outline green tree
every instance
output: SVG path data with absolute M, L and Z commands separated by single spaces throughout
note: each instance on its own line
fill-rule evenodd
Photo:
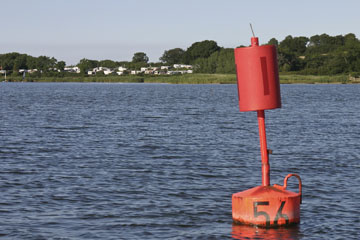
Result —
M 326 54 L 335 50 L 340 47 L 344 44 L 344 37 L 340 36 L 332 37 L 326 34 L 323 34 L 319 35 L 315 35 L 311 37 L 310 37 L 308 45 L 307 52 L 308 55 L 315 54 Z
M 60 61 L 56 63 L 56 68 L 62 71 L 63 71 L 66 65 L 67 64 L 63 61 Z
M 356 38 L 354 34 L 348 34 L 344 36 L 344 46 L 338 49 L 337 53 L 339 53 L 336 55 L 340 55 L 339 58 L 343 58 L 345 62 L 346 66 L 346 72 L 359 72 L 360 70 L 360 41 Z
M 26 54 L 20 54 L 22 55 L 18 55 L 14 61 L 13 70 L 14 72 L 19 70 L 20 69 L 27 69 L 27 67 L 26 62 L 27 58 Z
M 230 48 L 225 48 L 227 49 L 221 49 L 219 52 L 219 54 L 217 60 L 216 69 L 216 73 L 234 73 L 236 72 L 235 65 L 234 53 L 234 49 Z
M 304 56 L 307 49 L 307 45 L 309 41 L 310 40 L 306 37 L 293 37 L 289 34 L 283 41 L 282 40 L 278 46 L 278 60 L 279 70 L 284 72 L 291 71 L 298 71 L 303 69 L 305 65 L 304 58 L 306 57 Z
M 205 41 L 193 43 L 186 51 L 184 55 L 184 61 L 186 64 L 190 64 L 194 62 L 196 59 L 201 58 L 207 58 L 213 53 L 220 50 L 220 48 L 215 41 L 209 40 L 205 40 Z
M 160 56 L 160 61 L 162 61 L 164 63 L 171 65 L 178 63 L 182 63 L 185 51 L 183 49 L 179 48 L 173 48 L 175 49 L 166 50 L 162 56 L 161 58 Z
M 20 54 L 16 52 L 12 52 L 14 53 L 8 53 L 1 55 L 1 65 L 4 70 L 13 70 L 14 68 L 14 64 L 15 60 Z
M 194 71 L 197 73 L 215 73 L 216 71 L 216 56 L 212 56 L 214 57 L 204 58 L 198 58 L 194 61 L 193 66 L 194 64 Z
M 83 75 L 87 75 L 87 73 L 89 70 L 94 68 L 97 67 L 98 63 L 99 62 L 95 60 L 91 60 L 84 58 L 82 59 L 81 59 L 79 63 L 77 65 L 80 69 L 80 73 Z
M 28 55 L 26 60 L 28 68 L 29 69 L 36 69 L 37 65 L 37 58 Z
M 119 66 L 119 64 L 114 61 L 110 60 L 101 60 L 100 62 L 99 60 L 98 66 L 101 67 L 99 66 L 110 68 L 115 68 Z
M 57 61 L 56 59 L 52 57 L 52 58 L 45 56 L 39 56 L 37 59 L 37 61 L 36 68 L 44 72 L 48 72 L 51 68 L 55 68 L 56 63 Z
M 199 58 L 195 60 L 194 64 L 195 68 L 195 72 L 200 73 L 235 73 L 234 51 L 234 49 L 230 48 L 226 48 L 228 49 L 222 49 L 219 51 L 214 52 L 210 57 L 206 58 Z
M 273 45 L 278 46 L 279 44 L 278 40 L 275 38 L 271 38 L 268 42 L 267 44 L 269 45 Z
M 279 49 L 284 52 L 290 54 L 294 54 L 298 56 L 304 54 L 307 48 L 307 44 L 309 41 L 310 40 L 306 37 L 296 37 L 294 38 L 290 35 L 289 34 L 279 45 Z
M 293 53 L 284 51 L 280 49 L 278 51 L 278 62 L 279 70 L 282 71 L 286 72 L 289 71 L 295 71 L 300 70 L 302 69 L 304 64 L 302 60 L 297 56 Z
M 135 63 L 146 63 L 150 60 L 149 59 L 145 53 L 143 52 L 139 52 L 135 53 L 132 59 L 132 62 Z

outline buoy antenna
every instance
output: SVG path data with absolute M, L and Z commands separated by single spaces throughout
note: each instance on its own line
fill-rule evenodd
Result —
M 255 36 L 252 25 L 250 22 L 250 26 L 253 36 L 254 38 Z

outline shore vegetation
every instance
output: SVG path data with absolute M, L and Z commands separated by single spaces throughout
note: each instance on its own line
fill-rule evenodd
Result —
M 162 75 L 145 75 L 139 76 L 135 75 L 117 76 L 116 75 L 110 76 L 78 76 L 80 75 L 72 76 L 64 76 L 56 77 L 58 76 L 36 77 L 28 77 L 24 79 L 20 76 L 10 76 L 6 81 L 13 82 L 81 82 L 92 83 L 90 82 L 99 83 L 149 83 L 184 84 L 236 84 L 236 74 L 214 74 L 194 73 L 196 74 Z M 341 74 L 339 75 L 324 75 L 320 76 L 314 75 L 301 75 L 297 74 L 281 73 L 279 77 L 281 84 L 351 84 L 360 83 L 360 78 L 353 78 L 348 75 Z
M 159 58 L 160 62 L 150 62 L 145 52 L 136 52 L 131 61 L 122 61 L 81 59 L 79 63 L 73 66 L 66 66 L 65 61 L 59 61 L 53 57 L 42 56 L 36 57 L 15 52 L 11 53 L 0 54 L 0 78 L 8 81 L 61 82 L 150 82 L 177 83 L 235 83 L 234 48 L 226 48 L 219 46 L 214 40 L 205 40 L 191 44 L 187 49 L 176 48 L 165 50 L 163 55 Z M 300 36 L 294 37 L 290 35 L 281 41 L 274 38 L 270 39 L 266 44 L 275 45 L 277 49 L 278 65 L 281 83 L 358 83 L 360 78 L 360 41 L 352 32 L 345 35 L 330 36 L 325 34 L 315 35 L 310 37 Z M 185 70 L 174 66 L 185 66 Z M 246 47 L 240 45 L 237 47 Z

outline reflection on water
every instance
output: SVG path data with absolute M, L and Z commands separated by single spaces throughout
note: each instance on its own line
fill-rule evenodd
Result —
M 298 225 L 294 225 L 289 227 L 283 228 L 285 227 L 279 228 L 262 228 L 254 226 L 243 225 L 233 224 L 232 227 L 232 237 L 235 239 L 258 239 L 275 240 L 282 239 L 295 240 L 300 239 L 300 226 Z

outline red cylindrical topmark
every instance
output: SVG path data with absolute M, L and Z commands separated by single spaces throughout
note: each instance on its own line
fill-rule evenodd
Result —
M 235 48 L 235 62 L 236 66 L 240 111 L 253 111 L 280 108 L 281 106 L 280 86 L 279 81 L 277 59 L 276 48 L 272 45 L 259 46 L 259 42 L 257 37 L 251 37 L 251 47 Z

